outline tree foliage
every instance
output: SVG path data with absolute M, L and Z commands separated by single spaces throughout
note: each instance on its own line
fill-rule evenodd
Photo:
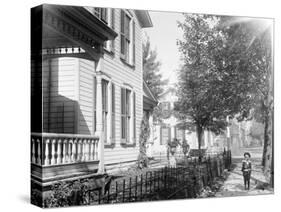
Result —
M 205 129 L 218 133 L 224 130 L 226 126 L 226 116 L 236 117 L 240 120 L 251 117 L 253 108 L 264 110 L 264 106 L 268 103 L 268 99 L 269 85 L 268 80 L 270 76 L 271 66 L 271 41 L 265 31 L 255 22 L 249 22 L 233 20 L 234 18 L 206 15 L 185 15 L 185 21 L 179 24 L 184 33 L 183 40 L 178 41 L 179 49 L 182 54 L 183 65 L 179 71 L 179 80 L 178 91 L 179 101 L 176 107 L 183 122 L 187 127 L 196 126 L 198 137 L 199 147 L 200 149 L 201 135 Z
M 262 164 L 266 166 L 266 158 L 272 158 L 272 144 L 273 140 L 272 136 L 273 100 L 273 73 L 272 28 L 273 30 L 272 20 L 262 19 L 250 19 L 222 17 L 220 25 L 227 39 L 228 48 L 226 48 L 229 59 L 227 61 L 230 68 L 229 70 L 235 70 L 235 74 L 241 74 L 242 84 L 246 90 L 244 97 L 248 97 L 248 104 L 245 104 L 244 111 L 241 111 L 240 116 L 240 120 L 246 117 L 250 119 L 254 118 L 264 124 L 264 147 Z
M 149 38 L 148 37 L 145 43 L 143 43 L 143 78 L 146 83 L 156 97 L 160 96 L 158 95 L 163 92 L 163 87 L 167 82 L 168 81 L 162 80 L 162 75 L 160 74 L 160 70 L 161 64 L 157 59 L 157 53 L 156 49 L 152 50 Z
M 179 71 L 179 77 L 178 92 L 177 94 L 179 98 L 175 108 L 179 113 L 179 117 L 187 128 L 194 126 L 196 126 L 199 150 L 201 146 L 201 139 L 204 129 L 210 130 L 216 133 L 220 133 L 226 126 L 226 116 L 232 108 L 230 107 L 229 90 L 224 89 L 226 83 L 217 69 L 218 67 L 216 57 L 220 57 L 219 51 L 223 46 L 223 36 L 210 23 L 217 23 L 217 17 L 206 15 L 185 15 L 185 21 L 179 24 L 183 31 L 183 40 L 178 41 L 179 49 L 182 54 L 183 65 Z

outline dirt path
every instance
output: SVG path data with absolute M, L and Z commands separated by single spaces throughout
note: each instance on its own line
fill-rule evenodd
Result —
M 250 195 L 271 194 L 273 194 L 273 189 L 269 187 L 269 186 L 263 174 L 259 159 L 252 159 L 252 172 L 250 186 L 250 190 L 245 190 L 244 187 L 243 178 L 241 170 L 241 164 L 242 158 L 235 158 L 234 160 L 233 158 L 233 163 L 234 169 L 229 172 L 226 180 L 221 188 L 219 192 L 216 193 L 216 197 L 222 197 L 237 196 Z

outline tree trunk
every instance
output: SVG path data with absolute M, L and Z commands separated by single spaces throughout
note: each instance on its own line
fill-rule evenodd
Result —
M 267 136 L 268 130 L 268 116 L 266 112 L 265 116 L 264 129 L 264 142 L 263 149 L 262 162 L 262 166 L 264 166 L 265 165 L 266 155 L 268 143 L 268 134 Z
M 198 144 L 199 158 L 200 163 L 202 159 L 201 149 L 202 137 L 203 128 L 202 130 L 202 127 L 199 125 L 197 125 L 197 130 Z

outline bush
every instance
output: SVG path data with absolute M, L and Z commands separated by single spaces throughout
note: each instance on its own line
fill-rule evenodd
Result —
M 60 182 L 53 185 L 52 186 L 51 191 L 52 189 L 50 196 L 45 198 L 44 201 L 44 207 L 50 208 L 55 207 L 62 207 L 74 205 L 81 205 L 85 204 L 86 200 L 86 193 L 89 187 L 89 183 L 88 181 L 82 182 L 78 180 L 77 181 L 71 182 Z

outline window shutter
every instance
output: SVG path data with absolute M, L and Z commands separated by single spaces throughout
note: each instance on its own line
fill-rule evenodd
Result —
M 112 99 L 112 121 L 111 119 L 112 123 L 111 135 L 112 141 L 111 140 L 112 144 L 115 140 L 115 86 L 112 82 L 112 97 L 111 95 Z
M 125 89 L 121 87 L 121 139 L 125 139 L 126 137 L 126 111 L 125 113 L 126 109 L 126 105 L 125 98 L 126 92 L 125 94 L 126 90 Z
M 111 12 L 111 27 L 114 31 L 115 27 L 115 11 L 112 7 Z M 115 40 L 112 40 L 110 43 L 111 52 L 114 52 L 115 50 Z
M 133 134 L 134 142 L 136 142 L 136 95 L 134 91 L 133 93 Z
M 120 57 L 123 59 L 125 59 L 125 14 L 124 10 L 121 10 L 121 14 L 120 18 L 121 18 L 120 24 L 121 22 L 120 31 Z
M 135 65 L 135 52 L 136 54 L 135 49 L 135 23 L 133 20 L 133 24 L 132 22 L 133 26 L 133 29 L 132 27 L 133 33 L 132 31 L 133 35 L 132 40 L 133 45 L 132 49 L 133 47 L 133 50 L 132 55 L 133 53 L 132 58 L 133 65 Z

